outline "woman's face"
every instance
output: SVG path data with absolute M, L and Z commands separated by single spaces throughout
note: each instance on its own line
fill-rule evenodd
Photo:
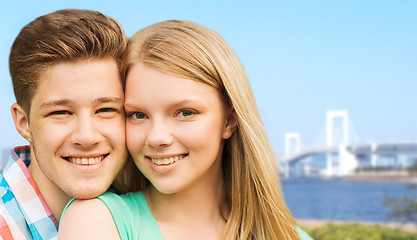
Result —
M 131 68 L 127 77 L 125 99 L 125 108 L 127 115 L 126 130 L 127 146 L 138 168 L 159 192 L 166 194 L 176 193 L 192 189 L 205 189 L 211 186 L 215 187 L 222 180 L 221 159 L 223 144 L 223 140 L 229 138 L 233 132 L 233 127 L 228 120 L 232 119 L 230 110 L 226 107 L 217 91 L 208 85 L 201 82 L 180 78 L 161 72 L 139 62 Z

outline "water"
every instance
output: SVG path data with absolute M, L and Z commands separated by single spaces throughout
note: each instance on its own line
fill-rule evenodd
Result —
M 386 222 L 391 220 L 386 217 L 390 209 L 383 205 L 384 191 L 391 197 L 401 197 L 406 194 L 410 196 L 411 193 L 406 184 L 386 183 L 369 183 L 347 182 L 337 179 L 326 180 L 317 178 L 297 178 L 295 179 L 283 179 L 282 182 L 284 192 L 287 203 L 291 211 L 296 218 L 301 219 L 335 220 L 346 221 L 355 221 Z

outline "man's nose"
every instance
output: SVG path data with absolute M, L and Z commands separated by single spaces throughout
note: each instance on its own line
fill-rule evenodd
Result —
M 71 137 L 72 138 L 72 142 L 77 145 L 88 148 L 97 144 L 101 141 L 102 137 L 98 128 L 95 123 L 97 120 L 94 119 L 94 117 L 88 116 L 80 116 L 74 127 L 74 130 Z

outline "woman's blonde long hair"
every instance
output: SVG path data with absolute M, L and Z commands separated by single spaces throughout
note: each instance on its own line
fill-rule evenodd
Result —
M 130 38 L 127 52 L 122 61 L 122 68 L 125 78 L 131 66 L 139 62 L 144 63 L 161 71 L 179 77 L 203 82 L 213 87 L 223 95 L 226 102 L 234 108 L 237 123 L 237 128 L 232 137 L 226 140 L 222 160 L 224 179 L 225 198 L 230 210 L 229 216 L 224 234 L 224 239 L 299 239 L 296 228 L 296 222 L 286 206 L 282 193 L 272 149 L 266 135 L 247 76 L 242 65 L 233 51 L 223 38 L 213 31 L 196 23 L 185 21 L 172 20 L 158 23 L 147 27 L 137 32 Z M 130 190 L 143 190 L 149 183 L 130 160 L 126 167 L 123 178 Z

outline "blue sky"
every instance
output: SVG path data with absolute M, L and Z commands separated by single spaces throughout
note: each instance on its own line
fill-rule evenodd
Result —
M 10 113 L 10 106 L 15 101 L 8 70 L 8 56 L 12 42 L 22 27 L 38 16 L 63 8 L 77 8 L 98 10 L 118 20 L 123 26 L 128 36 L 150 24 L 169 19 L 184 19 L 194 21 L 213 29 L 226 39 L 240 58 L 248 74 L 267 131 L 274 148 L 279 151 L 284 149 L 284 133 L 289 132 L 299 132 L 305 145 L 316 144 L 324 133 L 327 110 L 347 110 L 357 138 L 361 141 L 390 142 L 417 142 L 417 111 L 414 105 L 417 101 L 417 0 L 389 1 L 385 0 L 295 1 L 219 1 L 188 1 L 184 0 L 170 1 L 85 1 L 9 1 L 0 3 L 0 90 L 0 149 L 27 143 L 15 130 Z

